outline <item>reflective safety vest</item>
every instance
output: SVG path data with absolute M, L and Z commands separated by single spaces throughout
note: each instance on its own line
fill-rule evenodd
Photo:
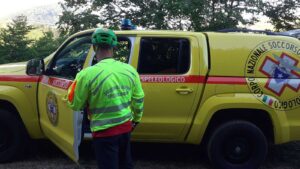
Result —
M 111 58 L 109 59 L 105 59 L 93 66 L 87 68 L 78 73 L 74 81 L 68 91 L 68 104 L 70 108 L 77 111 L 82 109 L 88 105 L 91 131 L 94 132 L 110 128 L 124 123 L 132 119 L 135 123 L 140 121 L 143 113 L 144 95 L 138 73 L 133 67 L 128 64 L 120 62 Z

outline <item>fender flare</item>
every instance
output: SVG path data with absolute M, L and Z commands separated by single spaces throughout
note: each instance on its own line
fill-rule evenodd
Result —
M 43 136 L 41 129 L 40 129 L 38 112 L 36 104 L 31 103 L 25 93 L 21 90 L 15 87 L 11 86 L 9 86 L 1 85 L 0 92 L 0 100 L 6 101 L 10 103 L 15 107 L 17 111 L 16 113 L 18 113 L 25 127 L 27 132 L 31 138 L 42 138 Z
M 193 144 L 200 144 L 202 139 L 209 124 L 212 119 L 213 115 L 217 112 L 221 110 L 230 109 L 252 109 L 263 110 L 268 114 L 271 119 L 273 127 L 274 137 L 274 143 L 276 144 L 283 143 L 289 140 L 290 136 L 289 134 L 290 132 L 286 114 L 286 112 L 273 109 L 265 105 L 256 99 L 252 94 L 246 93 L 235 93 L 233 94 L 223 94 L 215 95 L 210 97 L 200 104 L 200 106 L 197 111 L 192 125 L 187 137 L 187 142 Z

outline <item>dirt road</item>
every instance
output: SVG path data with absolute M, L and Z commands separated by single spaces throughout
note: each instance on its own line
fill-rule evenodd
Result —
M 204 155 L 202 155 L 198 147 L 190 145 L 167 144 L 133 143 L 133 157 L 134 155 L 136 169 L 211 169 Z M 96 169 L 96 163 L 89 143 L 82 147 L 82 159 L 80 165 L 75 164 L 51 143 L 48 141 L 38 141 L 22 161 L 4 164 L 0 164 L 0 169 Z M 300 169 L 300 142 L 294 142 L 292 143 L 276 146 L 271 146 L 268 157 L 261 169 Z

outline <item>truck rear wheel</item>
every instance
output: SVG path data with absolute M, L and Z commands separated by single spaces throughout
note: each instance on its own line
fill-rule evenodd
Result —
M 219 126 L 212 134 L 209 140 L 207 150 L 208 156 L 213 166 L 218 169 L 255 169 L 259 167 L 265 159 L 267 152 L 268 146 L 267 141 L 262 131 L 258 127 L 251 123 L 246 121 L 230 121 Z
M 4 110 L 0 110 L 0 162 L 7 162 L 17 158 L 18 157 L 23 153 L 24 149 L 24 143 L 26 140 L 26 136 L 24 128 L 22 124 L 19 119 L 18 119 L 14 113 Z

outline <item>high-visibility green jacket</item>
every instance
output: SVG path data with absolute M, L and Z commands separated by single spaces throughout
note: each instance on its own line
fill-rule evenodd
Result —
M 102 130 L 119 125 L 132 119 L 135 122 L 139 122 L 141 119 L 143 111 L 144 97 L 144 92 L 143 92 L 139 76 L 135 69 L 130 65 L 111 59 L 105 59 L 93 66 L 87 68 L 78 73 L 73 83 L 68 90 L 68 104 L 71 109 L 76 110 L 81 110 L 88 105 L 91 131 L 94 132 Z

